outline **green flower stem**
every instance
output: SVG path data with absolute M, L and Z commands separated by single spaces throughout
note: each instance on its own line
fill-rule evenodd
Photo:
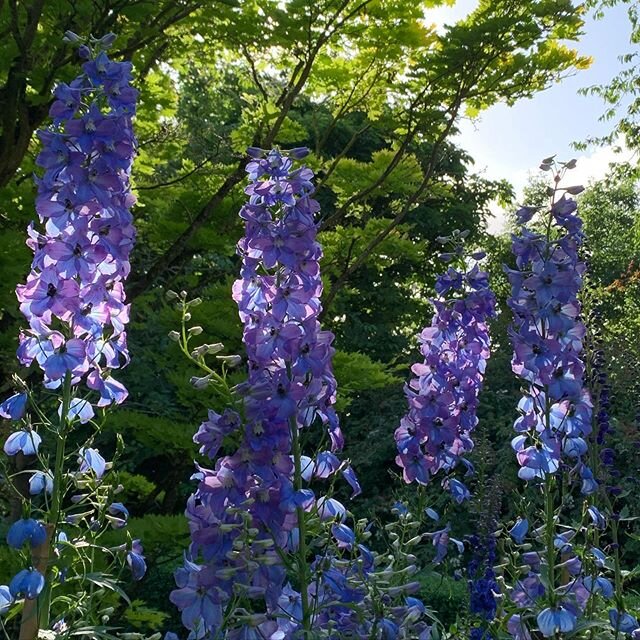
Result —
M 307 558 L 306 528 L 305 513 L 302 507 L 297 507 L 296 511 L 298 523 L 299 535 L 299 545 L 297 554 L 298 568 L 299 586 L 301 594 L 302 612 L 302 625 L 304 638 L 310 638 L 310 633 L 311 615 L 308 597 L 308 588 L 309 582 Z M 303 489 L 302 479 L 301 457 L 302 453 L 297 422 L 294 415 L 289 420 L 292 439 L 293 454 L 294 460 L 294 485 L 297 492 Z
M 48 543 L 50 553 L 56 543 L 56 536 L 62 509 L 62 502 L 64 495 L 64 488 L 63 483 L 66 440 L 69 423 L 68 414 L 70 408 L 72 392 L 71 387 L 72 376 L 70 372 L 66 372 L 63 385 L 61 413 L 57 435 L 55 465 L 53 471 L 53 490 L 48 522 L 48 530 L 49 538 Z M 40 628 L 45 629 L 49 628 L 51 598 L 52 594 L 52 568 L 48 566 L 45 575 L 45 586 L 38 600 L 39 606 Z
M 555 520 L 554 497 L 553 488 L 554 490 L 554 479 L 553 475 L 548 473 L 545 478 L 545 526 L 546 554 L 548 569 L 548 598 L 550 606 L 554 607 L 556 603 L 555 584 L 555 548 L 554 544 L 555 532 Z

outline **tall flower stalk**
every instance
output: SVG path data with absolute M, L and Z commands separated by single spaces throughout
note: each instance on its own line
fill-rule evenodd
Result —
M 238 303 L 248 364 L 248 380 L 229 391 L 224 370 L 239 357 L 222 355 L 222 374 L 207 364 L 205 358 L 218 352 L 223 345 L 191 346 L 192 337 L 201 333 L 201 327 L 186 328 L 197 300 L 187 301 L 186 294 L 172 294 L 183 314 L 183 330 L 171 334 L 187 355 L 206 375 L 192 380 L 196 388 L 211 384 L 232 405 L 221 414 L 211 411 L 193 439 L 201 446 L 200 452 L 216 462 L 213 469 L 197 467 L 198 488 L 188 501 L 186 512 L 192 540 L 184 566 L 176 572 L 177 588 L 170 597 L 180 610 L 190 638 L 279 638 L 283 639 L 401 637 L 427 638 L 430 627 L 425 621 L 424 604 L 411 596 L 420 585 L 407 579 L 416 572 L 415 557 L 400 548 L 394 559 L 383 564 L 363 543 L 372 535 L 365 520 L 348 525 L 349 515 L 344 505 L 333 496 L 335 481 L 342 474 L 356 496 L 361 488 L 348 462 L 337 458 L 344 442 L 335 409 L 336 382 L 331 369 L 333 335 L 319 326 L 321 284 L 319 264 L 322 252 L 316 238 L 319 204 L 313 197 L 313 172 L 307 167 L 294 168 L 294 161 L 307 156 L 306 148 L 289 151 L 250 149 L 248 203 L 239 211 L 246 231 L 237 248 L 242 259 L 241 278 L 233 285 L 233 297 Z M 324 425 L 324 436 L 312 427 Z
M 461 462 L 470 473 L 473 467 L 464 457 L 473 449 L 472 433 L 478 422 L 477 414 L 478 399 L 490 350 L 490 338 L 487 322 L 495 313 L 495 297 L 489 286 L 487 273 L 481 270 L 477 261 L 485 256 L 480 251 L 466 259 L 463 244 L 467 232 L 457 232 L 450 238 L 441 238 L 442 243 L 451 247 L 441 258 L 453 264 L 436 281 L 437 298 L 432 300 L 435 311 L 431 324 L 423 330 L 419 337 L 424 362 L 412 365 L 413 378 L 405 389 L 409 410 L 394 433 L 398 454 L 395 461 L 403 470 L 404 481 L 426 485 L 440 471 L 443 475 L 442 484 L 459 504 L 470 496 L 469 490 L 453 473 Z
M 71 630 L 75 620 L 63 620 L 64 605 L 54 601 L 54 589 L 64 582 L 82 581 L 70 566 L 69 554 L 78 546 L 77 558 L 92 567 L 99 534 L 109 526 L 124 527 L 128 513 L 125 507 L 114 500 L 117 488 L 104 479 L 109 466 L 92 444 L 95 433 L 102 428 L 96 413 L 127 398 L 127 389 L 112 376 L 112 371 L 129 363 L 125 328 L 129 314 L 123 284 L 130 270 L 129 255 L 135 236 L 130 209 L 134 202 L 129 179 L 136 144 L 132 124 L 137 92 L 131 85 L 131 62 L 112 62 L 105 52 L 116 37 L 112 34 L 86 42 L 69 31 L 65 39 L 80 45 L 79 52 L 84 61 L 82 73 L 69 84 L 57 85 L 50 113 L 54 125 L 37 133 L 43 146 L 35 162 L 44 170 L 37 182 L 36 208 L 41 226 L 29 225 L 27 245 L 35 252 L 27 282 L 17 286 L 17 296 L 28 326 L 19 333 L 18 359 L 26 368 L 35 365 L 42 369 L 45 401 L 17 377 L 18 393 L 1 404 L 0 416 L 14 420 L 19 428 L 6 440 L 3 451 L 15 461 L 15 472 L 9 475 L 24 517 L 10 528 L 7 542 L 17 550 L 29 545 L 33 551 L 24 557 L 30 566 L 19 573 L 8 586 L 12 599 L 24 598 L 20 640 L 33 640 L 41 629 L 49 629 L 53 610 L 58 630 Z M 108 565 L 126 557 L 137 578 L 145 571 L 140 544 L 135 540 L 129 552 L 110 551 Z M 71 434 L 85 442 L 78 449 L 67 446 Z M 68 462 L 77 460 L 78 470 L 70 471 Z M 47 398 L 56 398 L 53 408 Z
M 592 598 L 612 596 L 610 581 L 596 573 L 586 574 L 582 563 L 599 564 L 598 552 L 588 549 L 579 554 L 577 534 L 604 527 L 604 517 L 585 499 L 579 526 L 572 527 L 560 521 L 561 509 L 568 506 L 572 484 L 579 484 L 582 494 L 590 497 L 599 487 L 588 461 L 588 439 L 592 429 L 592 401 L 585 383 L 585 364 L 581 355 L 586 330 L 581 318 L 580 292 L 586 267 L 579 254 L 583 239 L 576 201 L 569 196 L 582 192 L 582 187 L 560 187 L 565 174 L 575 163 L 557 163 L 550 158 L 543 161 L 542 168 L 552 172 L 554 186 L 549 188 L 550 205 L 547 211 L 534 207 L 523 207 L 517 212 L 518 234 L 513 236 L 512 248 L 516 259 L 516 270 L 506 269 L 512 288 L 512 295 L 508 302 L 514 318 L 510 332 L 514 350 L 511 369 L 523 381 L 524 395 L 518 406 L 519 415 L 514 425 L 517 434 L 511 442 L 520 466 L 518 476 L 538 488 L 541 500 L 540 524 L 530 534 L 538 550 L 524 551 L 521 546 L 529 534 L 529 517 L 519 518 L 509 532 L 526 564 L 518 569 L 510 593 L 511 599 L 523 612 L 510 618 L 509 629 L 515 638 L 529 638 L 532 625 L 544 637 L 553 637 L 576 630 L 580 616 Z

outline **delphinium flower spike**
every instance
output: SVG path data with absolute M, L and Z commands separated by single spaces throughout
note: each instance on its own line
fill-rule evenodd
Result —
M 580 530 L 559 521 L 557 499 L 561 479 L 568 488 L 574 481 L 587 497 L 599 488 L 588 462 L 588 440 L 592 427 L 592 401 L 585 384 L 585 365 L 581 356 L 586 330 L 581 318 L 581 305 L 579 298 L 586 266 L 578 254 L 583 241 L 582 224 L 574 197 L 583 187 L 560 187 L 564 175 L 575 163 L 558 163 L 548 157 L 540 168 L 552 172 L 554 187 L 549 187 L 550 205 L 546 211 L 541 207 L 523 207 L 516 213 L 518 233 L 511 236 L 516 269 L 505 268 L 512 287 L 512 294 L 508 301 L 514 317 L 510 332 L 514 350 L 512 369 L 523 382 L 524 395 L 518 406 L 519 416 L 513 425 L 517 434 L 511 442 L 519 465 L 519 477 L 538 488 L 542 503 L 540 527 L 528 513 L 517 519 L 509 533 L 524 564 L 517 579 L 509 587 L 511 600 L 521 611 L 509 620 L 509 629 L 515 638 L 529 638 L 529 629 L 536 629 L 545 638 L 574 630 L 590 598 L 610 595 L 611 586 L 606 577 L 585 576 L 577 535 Z M 584 528 L 600 526 L 597 510 L 584 510 Z M 539 547 L 531 549 L 530 540 Z
M 17 286 L 17 297 L 27 324 L 19 336 L 18 359 L 26 368 L 34 364 L 42 370 L 44 386 L 58 396 L 55 407 L 39 405 L 36 393 L 17 377 L 18 392 L 0 405 L 0 415 L 17 423 L 18 429 L 5 441 L 4 450 L 8 456 L 22 455 L 26 465 L 51 462 L 51 468 L 32 470 L 27 489 L 22 496 L 24 511 L 42 519 L 23 518 L 10 529 L 9 544 L 20 549 L 27 540 L 39 550 L 33 556 L 34 566 L 20 572 L 8 586 L 12 598 L 26 597 L 21 637 L 37 636 L 38 626 L 47 629 L 54 563 L 46 563 L 56 553 L 68 497 L 75 476 L 63 468 L 71 451 L 65 448 L 69 434 L 75 427 L 91 422 L 98 409 L 123 402 L 128 391 L 111 373 L 129 362 L 125 329 L 129 315 L 123 284 L 130 271 L 129 254 L 136 238 L 130 210 L 135 201 L 130 184 L 130 173 L 136 147 L 132 118 L 135 112 L 137 92 L 131 85 L 132 63 L 111 61 L 106 52 L 115 35 L 87 41 L 69 32 L 64 39 L 80 45 L 79 54 L 84 60 L 81 74 L 68 84 L 58 84 L 49 113 L 54 125 L 37 132 L 43 148 L 35 159 L 43 174 L 37 179 L 36 209 L 40 225 L 29 225 L 27 244 L 35 254 L 25 283 Z M 88 468 L 93 482 L 101 482 L 106 467 L 99 473 L 87 455 L 77 475 L 88 489 Z M 95 506 L 110 495 L 105 486 L 97 490 L 103 498 L 93 500 Z M 90 536 L 95 537 L 104 524 L 95 520 Z
M 402 468 L 405 481 L 427 485 L 440 471 L 443 475 L 442 484 L 459 504 L 470 496 L 468 489 L 453 473 L 461 461 L 469 472 L 471 465 L 463 457 L 473 449 L 472 433 L 478 422 L 476 413 L 487 360 L 490 355 L 490 340 L 487 322 L 495 313 L 495 297 L 489 286 L 487 273 L 480 269 L 478 262 L 485 255 L 480 251 L 467 258 L 464 253 L 463 242 L 466 232 L 458 232 L 450 238 L 443 238 L 442 243 L 451 245 L 451 250 L 441 256 L 446 262 L 457 261 L 436 279 L 437 298 L 432 300 L 435 311 L 431 324 L 423 330 L 419 337 L 424 362 L 413 364 L 412 371 L 415 375 L 406 388 L 409 410 L 394 434 L 398 452 L 396 461 Z
M 213 469 L 197 467 L 198 488 L 188 501 L 187 510 L 192 542 L 183 567 L 176 572 L 177 589 L 170 595 L 192 637 L 232 638 L 371 637 L 377 628 L 389 638 L 406 629 L 406 637 L 425 638 L 430 626 L 424 622 L 425 606 L 412 595 L 420 584 L 406 581 L 417 569 L 409 562 L 401 567 L 377 565 L 376 556 L 362 543 L 371 535 L 365 522 L 349 526 L 347 508 L 331 494 L 334 481 L 341 475 L 350 486 L 353 497 L 360 493 L 360 485 L 348 462 L 337 457 L 344 443 L 335 410 L 336 382 L 332 372 L 333 334 L 322 329 L 318 320 L 322 287 L 318 262 L 323 252 L 316 239 L 318 203 L 313 197 L 313 172 L 307 167 L 294 168 L 294 162 L 309 153 L 305 148 L 289 151 L 250 149 L 248 202 L 239 213 L 245 224 L 245 235 L 237 245 L 242 260 L 241 277 L 232 288 L 244 327 L 243 339 L 248 359 L 248 380 L 235 388 L 236 404 L 221 413 L 211 412 L 194 437 L 202 453 L 215 461 Z M 211 384 L 224 393 L 224 378 L 201 363 L 208 345 L 191 350 L 188 329 L 174 333 L 184 352 L 208 374 L 193 383 Z M 316 431 L 314 451 L 304 451 L 308 430 L 323 424 L 325 437 Z M 376 607 L 371 599 L 381 581 L 390 592 Z M 179 306 L 185 310 L 191 302 L 184 300 Z

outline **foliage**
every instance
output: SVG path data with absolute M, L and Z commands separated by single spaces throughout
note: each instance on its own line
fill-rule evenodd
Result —
M 241 326 L 229 292 L 238 267 L 234 244 L 243 232 L 236 215 L 242 201 L 243 153 L 247 145 L 311 146 L 310 166 L 317 172 L 323 216 L 319 239 L 323 246 L 324 325 L 336 334 L 335 372 L 340 390 L 338 405 L 347 439 L 345 454 L 358 470 L 365 494 L 351 505 L 355 515 L 384 519 L 395 480 L 393 443 L 389 437 L 405 409 L 402 386 L 416 357 L 415 335 L 429 321 L 436 273 L 436 238 L 459 228 L 470 229 L 469 243 L 489 251 L 487 269 L 502 312 L 491 324 L 493 349 L 480 402 L 475 463 L 487 461 L 487 473 L 499 478 L 504 489 L 501 511 L 506 518 L 516 516 L 516 506 L 506 497 L 519 483 L 509 441 L 519 383 L 508 373 L 510 357 L 503 263 L 511 264 L 507 239 L 486 237 L 484 227 L 492 200 L 510 200 L 510 186 L 475 174 L 472 159 L 453 142 L 460 115 L 473 115 L 497 101 L 516 102 L 589 63 L 567 47 L 581 35 L 583 10 L 564 0 L 545 2 L 482 2 L 468 18 L 446 28 L 430 27 L 429 10 L 440 2 L 341 0 L 266 2 L 99 2 L 58 0 L 44 2 L 0 3 L 0 83 L 1 121 L 0 266 L 0 365 L 6 393 L 11 375 L 18 371 L 14 356 L 21 321 L 12 287 L 24 278 L 31 256 L 23 243 L 24 229 L 33 216 L 35 194 L 30 180 L 39 146 L 32 134 L 48 112 L 52 84 L 72 78 L 72 51 L 59 37 L 65 29 L 97 33 L 113 30 L 120 34 L 114 56 L 133 58 L 141 96 L 136 120 L 140 151 L 135 166 L 137 245 L 133 258 L 132 317 L 128 333 L 132 362 L 121 378 L 131 393 L 124 410 L 115 413 L 94 440 L 106 456 L 116 452 L 118 434 L 127 441 L 118 474 L 133 515 L 130 530 L 151 546 L 149 577 L 132 591 L 143 607 L 166 613 L 171 567 L 181 553 L 169 539 L 187 540 L 179 514 L 191 489 L 192 459 L 199 458 L 191 438 L 209 407 L 221 411 L 225 404 L 210 389 L 196 390 L 188 382 L 197 368 L 180 357 L 178 345 L 167 338 L 175 312 L 164 298 L 164 289 L 187 290 L 204 301 L 191 312 L 211 342 L 223 342 L 231 354 L 240 352 Z M 631 476 L 637 467 L 634 422 L 638 352 L 638 236 L 636 188 L 632 171 L 593 186 L 581 198 L 593 274 L 590 280 L 601 316 L 613 390 L 612 416 L 619 459 Z M 428 587 L 421 595 L 436 608 L 464 607 L 463 582 L 457 582 L 455 600 L 436 605 Z M 473 528 L 474 518 L 460 512 L 455 519 L 462 536 Z M 637 546 L 625 540 L 625 564 L 639 558 Z M 626 499 L 634 513 L 637 492 L 625 477 Z M 229 370 L 229 385 L 239 383 L 243 373 Z M 437 485 L 428 501 L 440 510 Z

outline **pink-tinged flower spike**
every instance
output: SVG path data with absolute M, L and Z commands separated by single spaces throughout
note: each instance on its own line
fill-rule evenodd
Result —
M 469 491 L 459 479 L 450 476 L 461 461 L 468 471 L 472 467 L 463 457 L 473 449 L 472 433 L 478 421 L 476 413 L 487 360 L 490 355 L 490 340 L 487 322 L 495 314 L 495 296 L 489 287 L 487 274 L 479 268 L 478 261 L 485 256 L 480 252 L 465 259 L 463 248 L 465 231 L 454 236 L 440 239 L 443 244 L 452 244 L 452 251 L 442 255 L 442 259 L 449 262 L 455 258 L 460 264 L 459 268 L 450 267 L 436 279 L 437 298 L 432 301 L 435 311 L 431 324 L 423 330 L 419 337 L 424 361 L 413 365 L 412 370 L 415 376 L 405 388 L 409 410 L 394 435 L 398 452 L 396 462 L 402 468 L 405 482 L 427 485 L 438 472 L 445 474 L 441 484 L 459 504 L 470 497 Z
M 88 387 L 100 393 L 99 406 L 123 402 L 127 392 L 109 373 L 127 362 L 125 329 L 128 313 L 122 284 L 129 272 L 129 255 L 135 236 L 130 209 L 135 200 L 130 189 L 130 172 L 136 146 L 132 123 L 137 93 L 131 86 L 131 63 L 112 62 L 104 51 L 83 65 L 83 73 L 68 85 L 62 84 L 56 88 L 50 114 L 55 122 L 52 128 L 37 132 L 44 147 L 35 162 L 45 170 L 39 181 L 36 208 L 43 226 L 41 233 L 30 227 L 28 244 L 34 252 L 31 272 L 23 285 L 16 288 L 20 309 L 29 323 L 29 329 L 21 334 L 19 356 L 22 363 L 28 366 L 35 361 L 44 370 L 46 387 L 57 388 L 69 372 L 74 387 L 89 374 Z M 119 357 L 109 357 L 109 352 L 117 352 Z
M 119 528 L 127 525 L 127 511 L 123 504 L 111 502 L 113 488 L 105 476 L 111 465 L 92 446 L 95 409 L 122 403 L 128 392 L 112 374 L 129 362 L 125 331 L 129 315 L 123 283 L 130 271 L 129 256 L 136 235 L 130 210 L 135 201 L 130 185 L 130 174 L 136 146 L 132 122 L 138 92 L 131 87 L 131 62 L 112 62 L 103 49 L 113 41 L 113 33 L 99 39 L 91 37 L 80 49 L 84 70 L 73 82 L 56 86 L 50 113 L 54 125 L 38 132 L 43 147 L 35 162 L 43 170 L 37 181 L 36 209 L 40 225 L 31 223 L 27 230 L 27 245 L 34 253 L 29 275 L 16 289 L 19 307 L 26 320 L 19 336 L 18 359 L 23 366 L 41 369 L 48 406 L 39 406 L 38 394 L 29 392 L 19 379 L 20 392 L 0 404 L 0 416 L 22 423 L 3 445 L 8 456 L 28 456 L 28 491 L 14 486 L 15 494 L 22 496 L 24 518 L 10 526 L 6 542 L 15 549 L 32 546 L 32 567 L 21 569 L 0 596 L 0 611 L 14 599 L 25 598 L 20 637 L 31 638 L 52 628 L 66 635 L 87 624 L 72 606 L 65 611 L 53 594 L 54 584 L 66 578 L 83 582 L 88 574 L 101 575 L 96 553 L 103 547 L 96 542 L 109 525 Z M 144 576 L 145 562 L 139 542 L 134 539 L 130 551 L 121 547 L 121 563 L 128 563 L 136 580 Z M 91 530 L 91 553 L 77 542 L 85 538 L 76 528 L 84 525 Z M 71 564 L 68 557 L 59 565 L 63 545 L 75 548 Z M 67 469 L 74 452 L 78 454 L 78 472 Z M 51 602 L 56 602 L 57 623 L 50 627 Z M 53 435 L 48 446 L 41 447 L 44 432 Z M 69 31 L 67 41 L 76 43 L 83 40 Z M 63 529 L 74 526 L 69 538 Z M 36 459 L 44 468 L 32 469 Z M 115 559 L 111 548 L 107 565 Z
M 304 514 L 317 509 L 320 514 L 346 512 L 337 501 L 316 496 L 307 484 L 330 480 L 342 473 L 356 495 L 361 490 L 351 467 L 336 456 L 343 441 L 335 409 L 336 381 L 332 371 L 333 335 L 319 326 L 321 283 L 319 262 L 323 252 L 316 238 L 319 204 L 313 197 L 313 172 L 306 167 L 294 168 L 294 161 L 305 154 L 301 148 L 291 153 L 251 149 L 247 170 L 251 183 L 245 190 L 248 200 L 239 213 L 245 224 L 245 235 L 237 245 L 242 261 L 241 278 L 234 283 L 233 292 L 244 327 L 243 339 L 249 363 L 248 380 L 237 388 L 243 399 L 243 420 L 236 412 L 211 413 L 194 438 L 204 453 L 217 460 L 213 470 L 198 468 L 199 487 L 188 503 L 187 514 L 191 530 L 191 560 L 204 563 L 188 562 L 176 577 L 179 587 L 171 598 L 181 608 L 186 626 L 195 634 L 220 634 L 221 615 L 238 584 L 250 586 L 251 598 L 262 599 L 268 615 L 284 625 L 279 602 L 288 578 L 280 553 L 305 553 Z M 332 450 L 319 453 L 316 460 L 301 454 L 301 433 L 317 424 L 325 426 Z M 231 455 L 217 456 L 227 435 L 240 445 Z M 299 586 L 298 599 L 311 598 L 311 584 Z M 292 638 L 302 626 L 300 619 L 287 621 Z M 344 528 L 336 527 L 340 545 L 348 544 Z M 249 544 L 241 538 L 247 526 L 255 532 Z M 229 550 L 238 549 L 231 558 Z

